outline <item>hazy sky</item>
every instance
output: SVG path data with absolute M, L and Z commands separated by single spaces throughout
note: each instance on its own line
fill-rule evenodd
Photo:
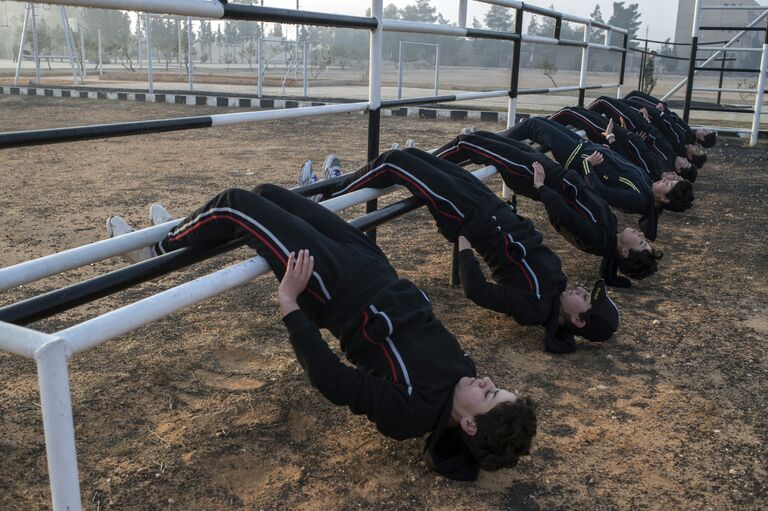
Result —
M 639 3 L 642 24 L 639 36 L 644 37 L 647 25 L 649 38 L 662 40 L 668 37 L 674 38 L 675 24 L 677 12 L 677 0 L 628 0 L 626 4 Z M 544 7 L 548 7 L 553 4 L 556 10 L 571 14 L 588 18 L 595 6 L 599 4 L 606 22 L 612 13 L 612 1 L 596 0 L 534 0 L 528 3 Z M 370 7 L 370 2 L 363 0 L 299 0 L 300 9 L 354 15 L 363 15 L 366 8 Z M 432 0 L 432 4 L 447 19 L 455 22 L 458 18 L 458 0 Z M 470 0 L 468 19 L 475 17 L 482 22 L 489 5 Z M 296 0 L 264 0 L 264 5 L 273 7 L 296 8 Z M 415 3 L 415 0 L 384 0 L 385 5 L 392 3 L 400 7 Z

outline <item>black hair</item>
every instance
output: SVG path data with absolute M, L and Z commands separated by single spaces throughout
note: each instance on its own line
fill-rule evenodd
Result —
M 651 249 L 649 250 L 629 250 L 628 257 L 617 257 L 617 265 L 620 272 L 631 278 L 637 280 L 641 280 L 655 273 L 658 269 L 657 261 L 663 257 L 663 251 Z
M 704 137 L 702 141 L 701 140 L 701 145 L 705 148 L 710 148 L 714 146 L 716 142 L 717 136 L 717 132 L 713 131 L 709 131 Z
M 520 398 L 513 403 L 505 402 L 499 404 L 487 412 L 474 418 L 477 428 L 475 435 L 468 435 L 465 431 L 461 430 L 462 437 L 466 446 L 478 463 L 481 469 L 491 471 L 515 466 L 521 456 L 528 455 L 537 429 L 536 408 L 536 403 L 529 398 Z
M 688 181 L 692 183 L 696 180 L 698 173 L 698 167 L 692 163 L 686 168 L 684 168 L 679 171 L 679 175 Z
M 665 196 L 670 202 L 662 203 L 661 208 L 676 212 L 683 212 L 690 208 L 694 199 L 693 190 L 693 185 L 688 181 L 678 181 Z
M 694 154 L 689 157 L 688 160 L 698 168 L 702 168 L 707 161 L 707 157 L 706 153 L 702 150 L 701 154 Z

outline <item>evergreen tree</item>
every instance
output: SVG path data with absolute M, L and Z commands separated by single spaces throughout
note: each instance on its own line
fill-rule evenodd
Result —
M 508 8 L 496 5 L 492 5 L 486 14 L 484 20 L 486 25 L 490 30 L 499 31 L 513 31 L 513 17 L 510 9 Z
M 608 23 L 611 25 L 623 28 L 628 30 L 628 35 L 631 46 L 637 46 L 637 42 L 630 41 L 637 37 L 637 33 L 641 23 L 640 19 L 641 15 L 638 10 L 638 4 L 636 3 L 625 6 L 625 1 L 613 2 L 613 13 Z M 616 45 L 620 45 L 622 39 L 620 34 L 612 34 L 612 44 Z
M 605 31 L 601 29 L 597 28 L 592 28 L 590 31 L 590 36 L 589 38 L 590 42 L 602 44 L 605 40 Z M 596 4 L 594 9 L 590 16 L 590 20 L 601 23 L 605 23 L 602 14 L 601 9 L 599 4 Z

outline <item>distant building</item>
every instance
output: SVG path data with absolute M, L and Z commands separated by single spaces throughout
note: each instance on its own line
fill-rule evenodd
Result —
M 756 6 L 756 10 L 703 10 L 701 14 L 701 21 L 700 26 L 718 26 L 745 27 L 755 19 L 762 10 L 768 10 L 768 5 L 764 6 L 752 0 L 702 0 L 702 6 Z M 673 42 L 690 44 L 692 37 L 692 26 L 694 14 L 695 0 L 679 0 L 675 37 Z M 726 57 L 738 59 L 726 67 L 756 67 L 760 58 L 759 54 L 743 52 L 732 52 Z M 717 41 L 728 41 L 739 31 L 701 31 L 698 44 Z M 764 39 L 764 32 L 747 32 L 735 46 L 760 48 Z M 690 46 L 676 46 L 677 56 L 688 57 L 690 53 Z M 710 57 L 713 52 L 699 51 L 699 57 Z M 766 26 L 763 22 L 759 26 Z

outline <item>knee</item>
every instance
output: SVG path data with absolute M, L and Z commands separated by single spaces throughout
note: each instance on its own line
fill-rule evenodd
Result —
M 276 185 L 269 183 L 263 183 L 253 188 L 253 193 L 268 198 L 273 197 L 281 191 L 285 191 L 284 189 Z

